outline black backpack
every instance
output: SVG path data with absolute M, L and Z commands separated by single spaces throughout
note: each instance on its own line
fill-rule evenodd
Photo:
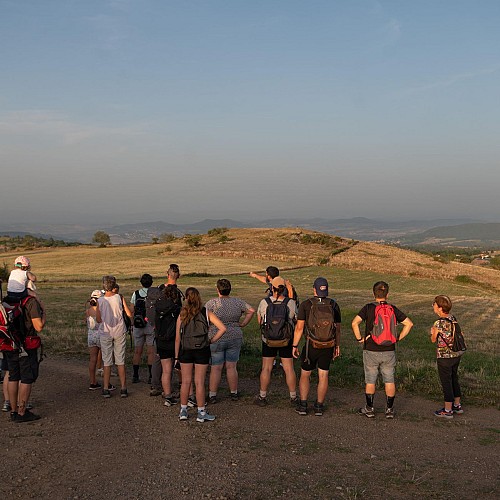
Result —
M 210 345 L 208 335 L 209 326 L 207 316 L 206 308 L 204 306 L 200 312 L 195 315 L 187 324 L 181 324 L 180 334 L 181 336 L 182 350 L 192 350 L 203 349 Z
M 309 340 L 314 348 L 329 348 L 334 347 L 336 339 L 336 328 L 334 314 L 335 300 L 328 298 L 323 299 L 308 299 L 311 303 L 311 308 L 307 319 L 306 326 L 307 339 Z
M 169 343 L 175 340 L 176 330 L 176 323 L 180 312 L 181 306 L 170 299 L 164 299 L 160 298 L 156 303 L 155 320 L 155 332 L 158 345 L 159 344 Z
M 456 320 L 452 320 L 448 318 L 441 318 L 449 321 L 452 325 L 452 341 L 450 345 L 440 334 L 440 336 L 443 341 L 451 351 L 456 352 L 462 352 L 467 350 L 467 348 L 463 334 L 460 326 Z
M 264 320 L 261 325 L 261 330 L 264 342 L 270 347 L 283 347 L 288 345 L 290 340 L 292 337 L 294 329 L 289 320 L 289 311 L 288 306 L 289 298 L 284 298 L 283 301 L 277 302 L 273 302 L 270 298 L 266 298 L 267 308 Z
M 135 293 L 135 300 L 134 309 L 133 326 L 136 328 L 145 328 L 148 322 L 146 315 L 146 297 L 142 297 L 139 293 L 138 289 Z

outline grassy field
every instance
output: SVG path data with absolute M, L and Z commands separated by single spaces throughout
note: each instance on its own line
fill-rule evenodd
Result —
M 354 341 L 350 326 L 350 322 L 359 309 L 371 299 L 371 285 L 379 279 L 387 280 L 391 286 L 390 299 L 411 317 L 416 325 L 411 333 L 398 347 L 397 383 L 400 390 L 440 400 L 442 396 L 435 366 L 434 347 L 429 340 L 429 330 L 434 320 L 431 304 L 435 295 L 443 293 L 451 296 L 454 302 L 454 312 L 460 321 L 468 341 L 469 349 L 461 364 L 461 375 L 465 401 L 479 405 L 498 406 L 499 396 L 499 344 L 497 335 L 500 325 L 500 297 L 498 293 L 481 285 L 465 284 L 454 281 L 409 277 L 325 266 L 307 266 L 302 268 L 285 270 L 282 274 L 293 282 L 302 300 L 311 294 L 312 282 L 319 275 L 325 276 L 331 284 L 331 295 L 338 300 L 342 310 L 343 326 L 341 358 L 334 363 L 330 377 L 333 386 L 363 388 L 363 372 L 360 346 Z M 144 247 L 88 248 L 86 257 L 74 258 L 77 254 L 76 249 L 59 249 L 51 253 L 47 262 L 39 265 L 43 270 L 39 291 L 46 303 L 49 319 L 45 330 L 47 354 L 82 357 L 87 353 L 84 314 L 85 302 L 93 288 L 100 287 L 100 276 L 111 273 L 116 275 L 127 301 L 139 285 L 137 277 L 147 271 L 157 276 L 156 285 L 162 282 L 161 276 L 171 260 L 177 262 L 185 274 L 178 283 L 180 287 L 196 286 L 200 289 L 203 299 L 207 300 L 215 296 L 215 283 L 218 277 L 229 277 L 233 285 L 233 295 L 241 297 L 256 307 L 264 295 L 265 286 L 248 276 L 248 270 L 261 270 L 271 261 L 230 258 L 221 258 L 192 254 L 172 257 L 158 254 L 157 244 Z M 240 364 L 240 374 L 245 377 L 258 377 L 260 366 L 260 339 L 257 323 L 254 319 L 245 332 L 245 343 Z M 293 268 L 293 262 L 276 262 L 278 266 Z M 30 255 L 34 261 L 42 260 L 43 251 L 40 255 Z M 210 276 L 200 276 L 195 273 L 210 274 Z

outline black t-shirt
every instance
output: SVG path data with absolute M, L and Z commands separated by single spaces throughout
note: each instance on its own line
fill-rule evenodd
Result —
M 358 315 L 365 323 L 365 338 L 372 334 L 371 333 L 373 329 L 375 318 L 375 311 L 377 304 L 373 302 L 367 304 L 359 311 Z M 375 343 L 370 336 L 364 343 L 364 349 L 371 351 L 391 351 L 395 350 L 395 344 L 387 346 L 382 346 Z M 392 304 L 389 304 L 393 307 L 396 319 L 398 324 L 403 322 L 408 316 Z
M 319 302 L 333 301 L 332 307 L 333 305 L 334 322 L 340 325 L 341 321 L 341 313 L 340 308 L 337 302 L 329 298 L 324 298 L 314 297 L 304 301 L 300 304 L 297 316 L 297 320 L 302 320 L 306 321 L 309 316 L 311 309 L 312 303 L 311 301 Z

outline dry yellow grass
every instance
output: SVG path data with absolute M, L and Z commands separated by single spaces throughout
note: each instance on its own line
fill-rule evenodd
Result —
M 323 264 L 335 267 L 408 277 L 437 279 L 453 281 L 457 276 L 464 275 L 497 292 L 500 290 L 500 271 L 459 263 L 441 263 L 428 256 L 413 251 L 362 241 L 352 247 L 351 240 L 337 238 L 330 246 L 324 244 L 303 242 L 304 235 L 321 236 L 321 233 L 298 228 L 260 229 L 230 229 L 224 235 L 228 241 L 220 242 L 221 235 L 212 236 L 202 235 L 201 246 L 189 247 L 184 239 L 179 239 L 167 244 L 148 244 L 100 248 L 88 246 L 45 249 L 24 252 L 32 259 L 33 270 L 41 281 L 96 281 L 106 274 L 116 275 L 120 279 L 136 279 L 146 271 L 157 277 L 163 276 L 171 261 L 179 264 L 183 273 L 206 273 L 214 275 L 227 275 L 262 270 L 271 264 L 287 269 Z M 20 252 L 3 254 L 0 260 L 12 267 L 14 259 Z M 345 249 L 340 253 L 331 255 L 339 249 Z

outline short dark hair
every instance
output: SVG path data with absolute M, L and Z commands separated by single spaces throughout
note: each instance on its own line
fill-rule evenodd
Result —
M 377 298 L 382 299 L 387 297 L 389 290 L 389 284 L 383 281 L 377 281 L 373 286 L 373 293 L 376 299 Z
M 110 275 L 105 275 L 107 276 L 103 276 L 102 283 L 103 281 L 103 289 L 108 292 L 112 291 L 116 286 L 116 279 L 114 276 Z
M 217 282 L 217 288 L 220 294 L 224 296 L 228 296 L 230 294 L 231 290 L 231 284 L 229 280 L 225 279 L 219 279 Z
M 278 276 L 279 276 L 280 273 L 278 268 L 274 266 L 268 266 L 266 269 L 266 274 L 270 276 L 271 278 L 272 279 Z
M 144 273 L 140 279 L 140 281 L 141 285 L 145 288 L 148 288 L 152 286 L 153 282 L 153 278 L 150 274 Z
M 452 307 L 452 302 L 450 298 L 448 296 L 444 295 L 439 295 L 435 297 L 434 301 L 437 305 L 437 306 L 441 308 L 444 313 L 449 313 Z
M 178 279 L 180 275 L 180 270 L 178 265 L 176 264 L 170 264 L 167 274 L 168 276 L 174 279 Z

